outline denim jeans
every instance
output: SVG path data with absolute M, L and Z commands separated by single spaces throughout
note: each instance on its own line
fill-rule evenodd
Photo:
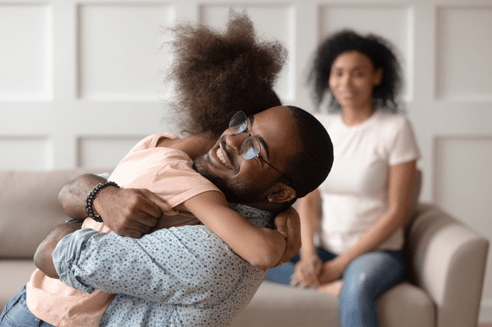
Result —
M 26 300 L 26 287 L 24 286 L 6 305 L 0 317 L 0 327 L 53 327 L 52 325 L 45 322 L 33 315 L 27 307 Z
M 405 274 L 405 266 L 403 256 L 403 251 L 386 251 L 382 250 L 368 253 L 361 256 L 352 261 L 346 269 L 343 275 L 343 279 L 344 283 L 339 296 L 339 308 L 341 323 L 341 327 L 380 327 L 377 310 L 377 299 L 385 292 L 402 281 Z M 279 267 L 269 269 L 265 280 L 289 285 L 291 276 L 294 272 L 295 263 L 300 260 L 299 253 L 287 263 Z M 318 247 L 318 255 L 323 262 L 334 259 L 336 255 Z

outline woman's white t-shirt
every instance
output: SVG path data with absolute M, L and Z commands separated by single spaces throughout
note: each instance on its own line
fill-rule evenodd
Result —
M 364 232 L 370 228 L 387 210 L 388 206 L 387 202 L 389 167 L 414 160 L 420 157 L 410 122 L 403 116 L 377 109 L 363 124 L 353 127 L 348 127 L 343 123 L 341 113 L 316 116 L 328 131 L 334 146 L 334 164 L 328 177 L 319 188 L 321 196 L 323 217 L 320 224 L 320 241 L 323 248 L 331 252 L 339 254 L 356 244 Z M 397 250 L 402 249 L 404 238 L 402 229 L 398 229 L 389 239 L 379 246 L 380 249 Z

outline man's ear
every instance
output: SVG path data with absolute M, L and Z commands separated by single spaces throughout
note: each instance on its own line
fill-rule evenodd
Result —
M 296 196 L 296 191 L 291 187 L 283 183 L 279 182 L 268 191 L 267 198 L 268 202 L 275 203 L 280 203 L 289 202 L 295 198 Z

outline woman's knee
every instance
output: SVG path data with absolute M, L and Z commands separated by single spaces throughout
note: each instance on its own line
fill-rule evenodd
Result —
M 386 290 L 400 281 L 404 273 L 404 265 L 401 256 L 395 255 L 391 252 L 377 251 L 359 257 L 352 262 L 347 268 L 344 274 L 344 289 L 341 291 L 354 296 L 377 296 L 382 292 Z

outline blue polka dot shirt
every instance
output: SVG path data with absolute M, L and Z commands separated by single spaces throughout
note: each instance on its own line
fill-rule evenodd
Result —
M 103 316 L 99 326 L 229 326 L 233 319 L 250 301 L 266 275 L 262 269 L 253 266 L 239 256 L 223 241 L 203 225 L 195 225 L 158 230 L 139 239 L 123 237 L 113 233 L 109 234 L 97 232 L 91 229 L 82 229 L 66 236 L 58 244 L 53 254 L 53 260 L 61 281 L 72 287 L 88 293 L 97 288 L 108 293 L 117 294 Z M 230 206 L 259 227 L 273 227 L 273 214 L 243 205 L 234 204 Z

